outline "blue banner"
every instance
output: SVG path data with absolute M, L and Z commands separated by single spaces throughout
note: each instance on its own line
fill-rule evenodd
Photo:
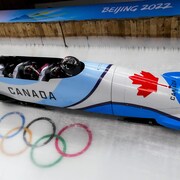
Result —
M 78 6 L 58 8 L 35 9 L 27 10 L 0 11 L 0 22 L 42 22 L 65 21 L 70 21 L 91 20 L 114 19 L 142 18 L 149 17 L 172 16 L 180 16 L 180 0 L 144 0 L 144 1 L 120 3 L 100 4 L 96 5 L 82 6 Z

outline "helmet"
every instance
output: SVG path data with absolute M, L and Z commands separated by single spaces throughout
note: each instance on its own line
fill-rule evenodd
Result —
M 50 77 L 53 78 L 59 78 L 61 75 L 61 68 L 58 66 L 53 67 L 50 71 Z
M 78 74 L 81 70 L 81 62 L 76 58 L 72 56 L 68 56 L 66 57 L 62 60 L 61 65 L 62 70 L 65 74 L 67 76 L 73 76 Z
M 24 68 L 23 73 L 26 78 L 27 76 L 27 79 L 36 80 L 38 79 L 39 75 L 39 73 L 36 69 L 36 68 L 35 64 L 31 64 L 29 65 L 25 65 Z

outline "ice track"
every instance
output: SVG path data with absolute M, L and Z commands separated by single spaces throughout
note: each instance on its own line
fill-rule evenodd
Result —
M 54 138 L 44 146 L 35 148 L 32 153 L 32 147 L 28 147 L 25 151 L 18 155 L 11 156 L 7 155 L 18 152 L 26 147 L 23 137 L 23 129 L 16 135 L 1 142 L 0 149 L 0 180 L 8 180 L 12 179 L 19 180 L 55 180 L 59 179 L 68 180 L 148 180 L 180 180 L 180 132 L 172 130 L 159 126 L 153 126 L 137 123 L 130 123 L 119 120 L 117 117 L 87 113 L 76 111 L 61 109 L 44 109 L 4 102 L 0 102 L 0 115 L 1 119 L 5 114 L 12 112 L 20 112 L 25 118 L 25 122 L 24 127 L 37 118 L 44 117 L 51 119 L 55 126 L 56 134 L 63 128 L 73 124 L 77 125 L 63 131 L 62 136 L 66 144 L 66 153 L 71 154 L 82 150 L 89 142 L 88 147 L 83 153 L 73 157 L 64 157 L 55 164 L 51 164 L 62 156 L 57 151 Z M 142 68 L 147 70 L 153 65 L 155 65 L 155 69 L 165 65 L 169 71 L 178 69 L 180 53 L 179 50 L 179 40 L 156 40 L 159 42 L 144 40 L 137 40 L 113 39 L 89 40 L 82 38 L 77 40 L 76 45 L 74 39 L 67 39 L 68 48 L 64 48 L 62 44 L 52 39 L 44 39 L 43 42 L 37 39 L 32 39 L 17 41 L 14 39 L 1 39 L 0 52 L 1 55 L 30 55 L 39 56 L 62 57 L 69 55 L 73 55 L 79 58 L 92 61 L 107 62 L 142 70 Z M 52 133 L 53 128 L 51 122 L 46 121 L 37 121 L 29 127 L 32 133 L 32 144 L 41 137 Z M 11 114 L 0 120 L 0 135 L 3 135 L 14 128 L 21 126 L 22 122 L 21 117 L 17 114 Z M 39 144 L 45 143 L 48 138 L 40 140 Z M 25 139 L 29 140 L 30 136 L 27 131 Z M 63 144 L 60 140 L 59 147 L 63 150 Z M 84 125 L 85 128 L 80 127 L 76 124 Z M 88 132 L 92 135 L 92 139 L 89 138 Z M 34 161 L 30 158 L 33 152 Z M 18 131 L 16 128 L 10 135 Z M 48 165 L 52 165 L 44 167 L 43 165 Z

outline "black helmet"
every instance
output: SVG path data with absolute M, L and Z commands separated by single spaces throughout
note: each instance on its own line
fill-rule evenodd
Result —
M 53 78 L 60 78 L 61 76 L 61 70 L 60 66 L 56 66 L 50 69 L 50 77 Z
M 81 70 L 81 62 L 76 58 L 72 56 L 68 56 L 64 58 L 61 63 L 61 67 L 63 71 L 66 75 L 67 76 L 73 76 L 78 74 Z
M 36 65 L 35 68 L 33 64 L 31 65 L 25 65 L 24 68 L 23 72 L 24 76 L 28 79 L 35 80 L 37 80 L 39 76 L 39 73 L 36 69 Z

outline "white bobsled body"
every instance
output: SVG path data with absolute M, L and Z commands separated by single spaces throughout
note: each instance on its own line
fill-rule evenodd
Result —
M 133 70 L 115 66 L 115 65 L 88 62 L 84 62 L 84 69 L 80 73 L 73 77 L 52 79 L 48 81 L 42 81 L 14 78 L 0 77 L 0 94 L 20 101 L 51 106 L 74 109 L 79 109 L 87 111 L 128 117 L 149 118 L 153 118 L 160 124 L 170 128 L 180 129 L 180 110 L 179 81 L 179 72 L 164 72 L 164 74 L 158 74 L 156 73 L 143 71 L 139 72 L 134 72 Z

